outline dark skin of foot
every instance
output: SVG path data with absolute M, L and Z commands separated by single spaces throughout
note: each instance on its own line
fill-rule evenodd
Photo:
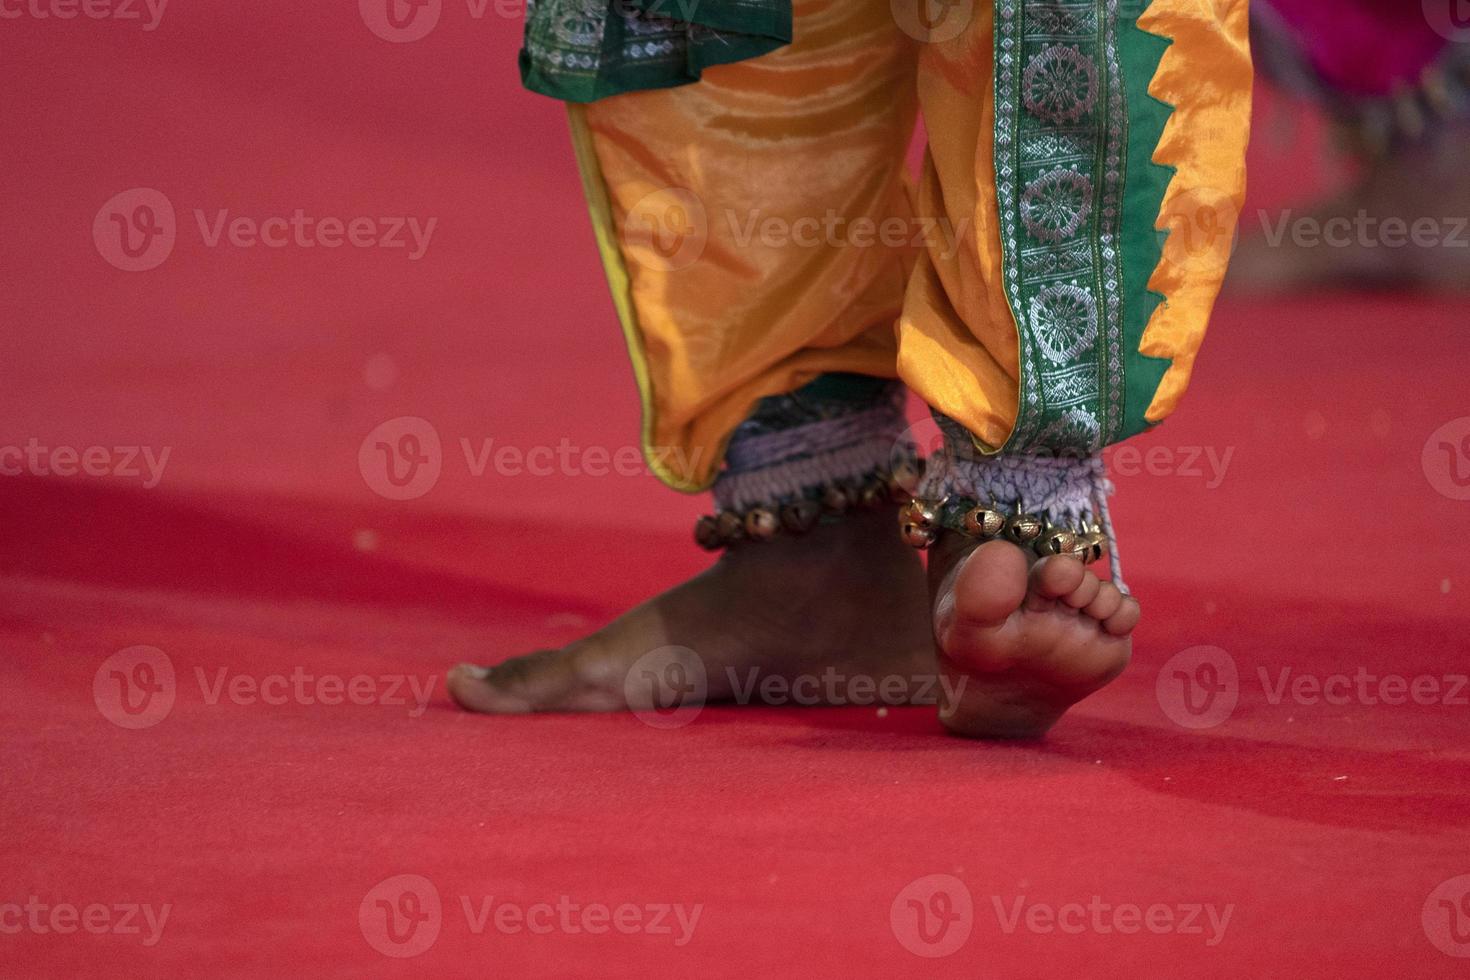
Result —
M 942 673 L 948 676 L 941 690 L 960 692 L 940 706 L 940 721 L 954 734 L 980 738 L 1029 739 L 1042 737 L 1071 706 L 1117 678 L 1131 657 L 1131 633 L 1140 618 L 1139 604 L 1108 582 L 1102 581 L 1074 557 L 1054 556 L 1040 560 L 1005 540 L 982 543 L 946 531 L 930 552 L 929 576 L 933 601 L 933 631 Z
M 752 678 L 809 679 L 831 668 L 848 677 L 930 678 L 928 701 L 933 704 L 936 667 L 928 625 L 928 607 L 922 560 L 897 537 L 895 507 L 877 510 L 855 512 L 800 537 L 778 537 L 768 542 L 740 544 L 725 551 L 710 569 L 635 608 L 601 630 L 565 647 L 538 651 L 486 668 L 462 664 L 449 673 L 449 693 L 464 708 L 487 713 L 518 713 L 542 711 L 612 711 L 650 706 L 636 701 L 642 689 L 624 682 L 646 654 L 672 645 L 695 652 L 708 684 L 707 701 L 734 700 Z M 913 684 L 907 690 L 918 695 L 925 685 Z
M 704 701 L 732 700 L 751 675 L 795 680 L 833 669 L 846 677 L 932 679 L 938 672 L 939 683 L 909 685 L 907 692 L 939 700 L 940 720 L 954 734 L 983 738 L 1039 738 L 1074 704 L 1115 678 L 1128 663 L 1138 604 L 1070 558 L 1036 560 L 1008 541 L 976 543 L 947 531 L 930 552 L 927 595 L 921 559 L 898 539 L 891 510 L 857 514 L 805 536 L 731 548 L 707 571 L 645 603 L 587 638 L 561 648 L 538 651 L 488 668 L 462 664 L 449 673 L 449 690 L 467 710 L 503 714 L 549 711 L 612 711 L 653 707 L 627 679 L 649 652 L 672 646 L 694 651 L 708 686 Z

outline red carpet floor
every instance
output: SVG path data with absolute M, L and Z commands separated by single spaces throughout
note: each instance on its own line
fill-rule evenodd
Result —
M 569 639 L 702 566 L 686 523 L 701 507 L 642 476 L 476 472 L 463 451 L 567 446 L 583 467 L 635 440 L 637 400 L 598 269 L 557 108 L 515 90 L 515 20 L 448 2 L 432 35 L 397 45 L 372 36 L 354 6 L 271 3 L 170 6 L 159 23 L 26 17 L 5 23 L 0 159 L 4 166 L 2 447 L 35 445 L 37 458 L 0 480 L 0 713 L 0 976 L 249 976 L 1463 976 L 1470 951 L 1470 693 L 1463 686 L 1470 612 L 1466 471 L 1466 304 L 1397 297 L 1223 303 L 1185 409 L 1116 463 L 1124 557 L 1146 612 L 1132 669 L 1036 746 L 970 744 L 944 737 L 928 709 L 707 708 L 682 728 L 656 728 L 631 715 L 491 719 L 457 712 L 443 696 L 443 669 Z M 312 217 L 438 218 L 427 250 L 208 244 L 218 213 L 263 220 L 301 210 Z M 92 221 L 109 197 L 138 186 L 161 191 L 178 214 L 174 251 L 152 271 L 121 272 L 93 244 Z M 401 415 L 427 419 L 443 443 L 441 476 L 421 498 L 390 501 L 365 483 L 358 450 L 373 427 Z M 1273 207 L 1301 192 L 1296 175 L 1261 166 L 1255 194 Z M 160 690 L 128 715 L 117 679 L 149 681 Z

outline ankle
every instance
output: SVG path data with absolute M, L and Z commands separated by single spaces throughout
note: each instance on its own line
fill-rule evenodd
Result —
M 716 563 L 716 567 L 737 571 L 752 570 L 788 579 L 808 574 L 814 569 L 836 566 L 859 568 L 881 563 L 885 568 L 894 558 L 916 563 L 919 559 L 902 543 L 897 530 L 898 504 L 850 512 L 838 519 L 818 525 L 802 536 L 779 536 L 767 541 L 744 541 L 727 548 Z

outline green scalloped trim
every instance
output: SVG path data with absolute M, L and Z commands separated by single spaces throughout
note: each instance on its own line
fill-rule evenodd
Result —
M 1147 286 L 1162 257 L 1164 235 L 1155 226 L 1174 169 L 1152 162 L 1172 108 L 1147 93 L 1169 41 L 1138 28 L 1137 19 L 1148 5 L 1116 0 L 995 0 L 995 162 L 1004 284 L 1017 331 L 1019 366 L 1017 418 L 1002 449 L 1022 453 L 1089 454 L 1149 427 L 1143 417 L 1170 363 L 1139 353 L 1143 333 L 1162 298 Z
M 1166 192 L 1178 168 L 1153 161 L 1174 106 L 1152 96 L 1148 89 L 1172 40 L 1140 29 L 1137 16 L 1124 19 L 1119 31 L 1119 49 L 1129 123 L 1123 221 L 1120 237 L 1123 260 L 1125 387 L 1123 422 L 1117 440 L 1133 436 L 1153 426 L 1144 417 L 1172 360 L 1141 354 L 1142 337 L 1155 311 L 1168 298 L 1149 287 L 1149 282 L 1161 261 L 1169 229 L 1156 228 Z

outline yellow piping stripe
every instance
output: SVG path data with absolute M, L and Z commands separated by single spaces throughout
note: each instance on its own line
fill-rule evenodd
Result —
M 586 106 L 568 102 L 568 112 L 575 154 L 600 254 L 633 367 L 642 405 L 641 442 L 645 460 L 658 478 L 672 488 L 686 492 L 699 492 L 707 487 L 695 481 L 681 480 L 653 448 L 654 400 L 651 380 L 632 293 L 631 281 L 619 244 L 606 184 L 586 115 Z

